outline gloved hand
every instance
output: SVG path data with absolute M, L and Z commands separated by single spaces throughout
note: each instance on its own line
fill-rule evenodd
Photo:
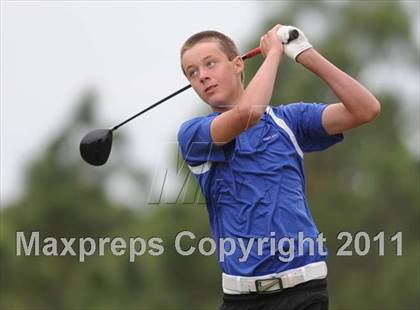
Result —
M 312 46 L 308 41 L 306 37 L 303 32 L 299 29 L 295 27 L 291 26 L 283 26 L 278 29 L 277 34 L 279 39 L 284 45 L 284 51 L 288 56 L 296 61 L 296 57 L 301 53 L 306 50 L 312 47 Z M 298 33 L 298 37 L 294 39 L 288 37 L 295 29 Z M 289 42 L 290 38 L 292 40 Z

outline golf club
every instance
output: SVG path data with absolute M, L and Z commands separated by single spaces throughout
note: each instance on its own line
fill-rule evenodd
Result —
M 109 157 L 112 148 L 113 132 L 125 124 L 144 113 L 175 96 L 183 92 L 191 87 L 191 85 L 187 85 L 155 103 L 117 125 L 109 129 L 100 129 L 92 131 L 85 135 L 81 141 L 80 146 L 80 153 L 82 158 L 88 163 L 94 166 L 100 166 L 106 163 Z M 261 51 L 259 47 L 253 49 L 240 57 L 244 60 L 251 58 L 261 53 Z M 289 39 L 287 43 L 295 39 L 299 36 L 299 32 L 296 30 L 291 30 L 289 33 Z

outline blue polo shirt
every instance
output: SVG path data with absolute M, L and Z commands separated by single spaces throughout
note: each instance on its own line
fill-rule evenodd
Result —
M 210 124 L 220 113 L 214 112 L 204 117 L 197 117 L 182 124 L 178 134 L 178 140 L 183 158 L 196 178 L 205 198 L 213 237 L 216 242 L 219 265 L 224 273 L 232 275 L 250 276 L 269 275 L 315 262 L 325 260 L 326 255 L 320 254 L 316 240 L 319 233 L 309 210 L 305 194 L 305 179 L 303 163 L 304 153 L 323 150 L 342 140 L 343 134 L 327 135 L 321 123 L 322 112 L 327 105 L 315 103 L 300 103 L 268 107 L 259 123 L 243 132 L 230 142 L 222 146 L 213 145 L 210 133 Z M 235 241 L 234 253 L 220 257 L 220 238 L 229 238 Z M 314 240 L 314 252 L 310 253 L 310 242 L 304 242 L 300 250 L 298 243 L 299 235 Z M 228 242 L 223 243 L 224 253 L 230 253 L 233 245 Z M 243 249 L 249 245 L 249 255 L 245 260 Z M 257 243 L 258 239 L 269 238 L 269 242 Z M 277 243 L 282 239 L 287 238 L 290 242 Z M 289 247 L 292 242 L 294 252 Z M 289 248 L 290 253 L 284 257 Z

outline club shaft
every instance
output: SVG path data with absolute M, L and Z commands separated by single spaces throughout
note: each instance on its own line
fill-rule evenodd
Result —
M 191 88 L 191 85 L 187 85 L 164 98 L 155 103 L 143 110 L 124 121 L 109 130 L 114 131 L 128 122 L 139 116 L 144 113 L 152 109 L 160 104 L 177 95 L 181 93 L 190 88 Z M 245 60 L 253 57 L 261 53 L 260 47 L 256 47 L 240 57 L 244 60 Z M 292 40 L 294 39 L 293 37 Z
M 119 124 L 110 129 L 112 130 L 113 131 L 114 131 L 123 125 L 135 118 L 146 112 L 160 104 L 179 94 L 183 92 L 191 87 L 191 85 L 188 85 L 178 90 L 173 93 L 162 99 L 150 106 L 131 117 Z
M 133 119 L 150 110 L 162 103 L 179 94 L 190 88 L 191 88 L 191 84 L 188 85 L 178 90 L 164 98 L 155 103 L 136 114 L 117 125 L 111 128 L 110 130 L 113 131 L 117 130 L 117 129 Z M 245 54 L 245 55 L 241 56 L 243 60 L 248 59 L 257 55 L 261 53 L 260 49 L 257 47 Z

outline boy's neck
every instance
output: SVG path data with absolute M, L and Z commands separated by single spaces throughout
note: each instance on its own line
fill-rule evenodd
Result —
M 244 89 L 242 84 L 241 83 L 241 87 L 237 89 L 237 91 L 235 95 L 233 95 L 231 100 L 228 101 L 230 102 L 225 105 L 227 106 L 212 107 L 213 112 L 215 112 L 222 113 L 230 110 L 236 106 L 236 105 L 240 104 L 242 97 L 244 93 Z

